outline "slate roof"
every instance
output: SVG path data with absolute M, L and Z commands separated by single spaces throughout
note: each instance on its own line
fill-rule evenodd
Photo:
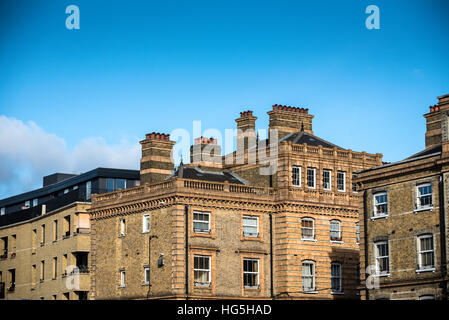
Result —
M 294 144 L 302 144 L 306 143 L 307 145 L 316 146 L 320 146 L 327 148 L 332 148 L 336 147 L 340 149 L 344 149 L 342 148 L 318 137 L 303 131 L 299 131 L 301 132 L 296 132 L 288 135 L 279 140 L 282 141 L 290 141 Z
M 227 181 L 232 184 L 243 184 L 247 185 L 248 183 L 236 174 L 228 170 L 215 172 L 202 170 L 196 167 L 189 167 L 181 165 L 174 171 L 175 172 L 166 179 L 169 179 L 173 177 L 177 177 L 187 179 L 206 181 L 215 182 L 223 182 Z

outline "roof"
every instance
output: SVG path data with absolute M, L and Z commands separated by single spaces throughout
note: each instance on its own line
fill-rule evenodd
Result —
M 249 184 L 235 173 L 227 170 L 215 172 L 202 170 L 197 167 L 189 167 L 181 165 L 174 171 L 175 172 L 166 179 L 169 179 L 173 177 L 177 177 L 187 179 L 206 181 L 213 182 L 224 182 L 226 181 L 232 184 L 245 184 L 245 185 Z
M 0 207 L 8 206 L 14 204 L 26 201 L 59 191 L 81 183 L 86 182 L 95 178 L 117 178 L 139 180 L 140 178 L 140 171 L 138 170 L 117 169 L 109 168 L 96 168 L 96 169 L 86 172 L 53 184 L 31 191 L 0 200 Z
M 421 151 L 405 159 L 413 159 L 419 157 L 420 157 L 437 153 L 441 153 L 442 149 L 442 145 L 440 144 L 435 146 L 434 146 Z
M 320 146 L 327 148 L 332 148 L 336 147 L 340 149 L 344 149 L 342 148 L 318 137 L 303 131 L 300 132 L 298 132 L 292 133 L 280 139 L 280 142 L 285 140 L 286 141 L 290 141 L 294 144 L 305 144 L 313 146 Z
M 390 163 L 385 164 L 381 166 L 377 166 L 361 170 L 356 173 L 359 173 L 367 172 L 397 165 L 423 159 L 432 157 L 438 155 L 440 155 L 442 151 L 442 147 L 441 144 L 426 149 L 415 154 L 409 157 L 402 160 Z

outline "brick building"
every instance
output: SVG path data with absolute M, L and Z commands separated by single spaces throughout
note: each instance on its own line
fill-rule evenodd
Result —
M 90 250 L 90 220 L 87 211 L 90 206 L 91 195 L 139 185 L 140 171 L 98 168 L 78 175 L 57 173 L 43 178 L 43 187 L 35 190 L 0 200 L 0 299 L 29 299 L 82 300 L 87 299 L 90 288 L 90 276 L 88 265 Z
M 361 269 L 368 272 L 362 272 L 362 297 L 368 299 L 447 299 L 447 263 L 448 233 L 449 165 L 449 140 L 448 131 L 449 95 L 439 96 L 438 104 L 430 107 L 430 112 L 424 115 L 426 119 L 425 149 L 405 160 L 364 170 L 358 173 L 357 179 L 364 198 L 363 217 L 361 225 L 362 236 L 361 243 Z M 368 277 L 369 288 L 364 286 L 366 277 Z
M 216 139 L 199 137 L 191 148 L 191 163 L 174 167 L 171 155 L 174 143 L 167 134 L 151 133 L 142 141 L 141 185 L 137 187 L 93 196 L 91 212 L 91 299 L 193 298 L 323 299 L 358 298 L 359 239 L 358 226 L 362 196 L 354 189 L 353 172 L 382 164 L 382 155 L 357 152 L 339 147 L 314 135 L 312 129 L 312 117 L 307 109 L 275 105 L 268 113 L 271 130 L 268 140 L 258 141 L 255 129 L 256 118 L 251 111 L 242 112 L 237 120 L 237 151 L 223 156 Z

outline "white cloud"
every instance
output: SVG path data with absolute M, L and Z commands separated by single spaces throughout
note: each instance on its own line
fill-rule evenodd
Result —
M 81 140 L 73 149 L 69 150 L 64 139 L 55 135 L 46 132 L 32 121 L 25 123 L 20 120 L 0 115 L 0 199 L 37 188 L 42 187 L 42 177 L 55 172 L 74 173 L 85 172 L 98 167 L 133 169 L 139 169 L 140 146 L 137 140 L 131 141 L 124 139 L 118 144 L 110 145 L 101 137 L 93 137 Z

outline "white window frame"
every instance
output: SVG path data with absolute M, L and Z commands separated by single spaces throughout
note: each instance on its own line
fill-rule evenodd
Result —
M 307 187 L 311 189 L 316 189 L 316 168 L 314 168 L 308 167 L 306 173 L 306 179 Z M 312 172 L 313 174 L 313 180 L 310 182 L 313 182 L 313 186 L 309 186 L 309 172 Z
M 342 237 L 341 230 L 341 221 L 334 219 L 330 221 L 330 236 L 331 242 L 341 242 Z M 337 225 L 338 227 L 338 231 L 337 230 L 333 230 L 332 226 L 334 225 Z M 333 232 L 338 232 L 338 235 L 337 237 L 333 236 L 332 235 Z M 336 238 L 337 239 L 332 239 L 332 238 Z
M 142 218 L 142 233 L 149 233 L 150 231 L 150 215 L 149 213 L 145 213 Z
M 255 237 L 255 238 L 259 237 L 259 218 L 258 216 L 250 215 L 243 215 L 242 220 L 242 226 L 243 236 L 246 237 Z M 257 221 L 256 222 L 256 233 L 245 233 L 245 227 L 249 227 L 253 228 L 255 226 L 251 225 L 245 224 L 245 219 L 249 219 Z
M 194 271 L 194 285 L 197 286 L 202 287 L 207 286 L 207 287 L 211 286 L 211 263 L 212 261 L 211 256 L 201 255 L 194 255 L 193 269 Z M 199 258 L 208 259 L 208 269 L 195 268 L 195 258 Z M 195 272 L 207 272 L 207 274 L 208 282 L 203 283 L 197 282 L 195 282 Z
M 432 198 L 433 193 L 432 184 L 430 183 L 423 183 L 416 186 L 416 206 L 417 210 L 424 210 L 433 208 L 433 196 Z M 421 205 L 421 197 L 427 197 L 425 196 L 430 196 L 430 204 L 428 205 Z M 430 187 L 430 193 L 422 194 L 420 194 L 420 188 L 422 188 L 423 187 Z
M 301 166 L 292 166 L 292 185 L 296 187 L 301 187 Z M 297 176 L 296 183 L 294 177 L 296 173 Z M 297 173 L 294 172 L 295 169 L 297 169 Z
M 332 262 L 331 265 L 331 293 L 334 294 L 339 294 L 343 293 L 342 282 L 342 264 L 338 262 Z M 333 267 L 335 266 L 339 266 L 338 267 L 339 272 L 338 275 L 334 275 L 333 271 L 334 271 Z M 333 286 L 334 282 L 337 278 L 338 282 L 338 288 L 334 288 Z
M 123 237 L 126 235 L 126 222 L 125 218 L 120 218 L 120 236 Z
M 27 209 L 31 207 L 31 204 L 29 200 L 27 200 L 26 202 L 25 200 L 24 207 Z
M 260 265 L 260 260 L 256 258 L 244 258 L 243 261 L 243 282 L 244 288 L 254 289 L 260 287 L 260 279 L 259 275 Z M 256 274 L 256 284 L 255 286 L 251 286 L 245 285 L 245 274 L 253 275 Z M 245 263 L 245 261 L 252 261 L 252 262 L 256 261 L 257 263 L 257 271 L 245 271 L 244 267 Z
M 322 184 L 323 182 L 323 189 L 326 190 L 330 191 L 332 188 L 332 171 L 328 169 L 323 169 L 323 173 L 322 175 L 323 179 Z M 327 189 L 325 186 L 325 176 L 326 172 L 328 175 L 328 183 L 329 185 Z
M 6 207 L 2 207 L 0 210 L 0 216 L 2 216 L 6 214 Z
M 373 195 L 373 208 L 374 218 L 378 218 L 387 217 L 388 215 L 388 193 L 386 192 L 378 192 Z M 377 202 L 377 201 L 376 197 L 381 196 L 382 196 L 385 195 L 386 199 L 386 201 L 384 202 Z M 385 205 L 386 209 L 386 212 L 383 212 L 379 213 L 378 210 L 378 206 L 382 206 L 380 205 Z
M 421 295 L 419 298 L 419 300 L 435 300 L 435 295 L 428 294 L 426 295 Z
M 316 293 L 315 271 L 315 262 L 311 260 L 304 260 L 301 265 L 302 267 L 302 289 L 304 293 Z M 305 289 L 305 283 L 304 279 L 307 277 L 312 279 L 312 287 L 308 290 Z M 304 273 L 305 269 L 305 265 L 312 265 L 312 274 L 310 275 L 305 275 Z
M 34 198 L 32 202 L 32 206 L 34 207 L 38 205 L 38 198 Z
M 150 268 L 147 266 L 145 266 L 144 269 L 144 285 L 148 285 L 149 283 L 150 272 Z
M 359 244 L 360 242 L 360 223 L 358 222 L 356 222 L 356 227 L 355 225 L 356 231 L 356 243 Z
M 193 214 L 193 229 L 194 233 L 199 233 L 210 234 L 211 232 L 211 216 L 210 212 L 194 211 Z M 205 223 L 207 222 L 207 229 L 199 229 L 195 228 L 195 223 Z M 202 220 L 196 220 L 195 218 L 195 214 L 205 215 L 208 216 L 208 220 L 206 221 Z
M 337 171 L 337 191 L 342 192 L 346 192 L 346 172 L 344 171 Z M 340 189 L 339 186 L 339 174 L 343 174 L 343 189 Z
M 434 239 L 433 234 L 424 234 L 417 237 L 418 244 L 418 272 L 427 271 L 434 271 L 435 269 L 435 252 Z M 430 266 L 423 266 L 423 255 L 429 253 L 433 254 L 432 255 L 432 265 Z M 421 240 L 425 239 L 429 239 L 427 238 L 431 238 L 432 250 L 423 250 L 422 247 Z
M 386 241 L 379 241 L 374 243 L 375 257 L 375 264 L 376 272 L 377 276 L 389 276 L 390 274 L 390 258 L 389 253 L 390 255 L 390 250 L 388 240 L 384 240 Z M 378 262 L 382 259 L 387 259 L 388 264 L 387 262 L 388 269 L 389 270 L 380 272 L 380 263 Z M 380 255 L 380 253 L 379 246 L 383 246 L 381 245 L 386 245 L 387 247 L 387 255 L 383 256 Z
M 315 229 L 314 220 L 313 218 L 305 217 L 301 219 L 301 240 L 310 241 L 315 240 Z M 307 230 L 312 230 L 312 237 L 304 236 L 304 231 Z M 304 227 L 303 222 L 307 222 L 305 221 L 312 222 L 312 227 Z
M 91 199 L 91 195 L 92 191 L 91 181 L 87 181 L 86 184 L 86 200 L 90 200 Z
M 124 270 L 120 270 L 120 283 L 119 288 L 124 288 L 126 285 L 126 271 Z

